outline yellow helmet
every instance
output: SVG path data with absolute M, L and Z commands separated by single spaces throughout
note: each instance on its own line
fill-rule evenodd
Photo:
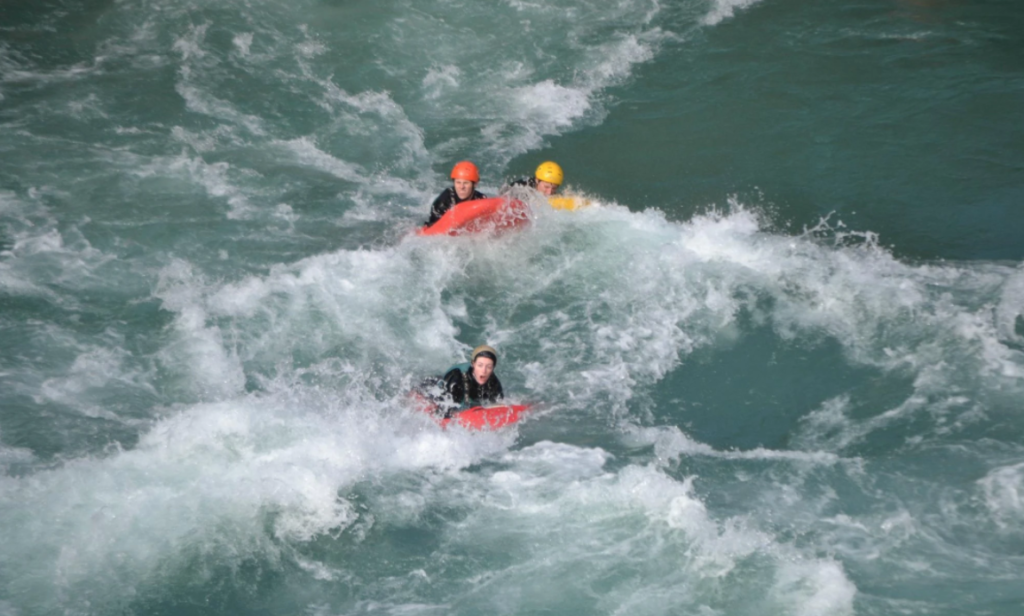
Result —
M 540 164 L 535 171 L 535 179 L 547 182 L 556 185 L 560 185 L 563 181 L 564 176 L 562 168 L 556 163 L 551 161 L 547 161 Z

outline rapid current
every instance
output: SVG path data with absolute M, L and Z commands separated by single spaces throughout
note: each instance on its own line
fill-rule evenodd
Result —
M 11 0 L 0 10 L 0 616 L 217 615 L 397 616 L 476 615 L 683 616 L 1021 615 L 1024 607 L 1024 9 L 1009 0 Z M 487 195 L 551 159 L 566 169 L 565 191 L 589 198 L 591 206 L 566 212 L 531 194 L 532 225 L 516 233 L 440 238 L 414 236 L 456 160 L 476 161 Z M 441 428 L 406 402 L 411 385 L 460 361 L 481 342 L 499 349 L 497 370 L 509 399 L 537 407 L 517 425 L 490 433 Z

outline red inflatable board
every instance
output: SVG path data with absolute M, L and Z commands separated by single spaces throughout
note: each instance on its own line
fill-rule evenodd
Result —
M 465 201 L 454 206 L 432 225 L 418 230 L 417 235 L 458 235 L 464 233 L 477 233 L 487 231 L 503 231 L 529 224 L 529 207 L 520 200 L 502 197 Z
M 438 419 L 441 425 L 446 427 L 452 422 L 469 429 L 482 430 L 494 430 L 515 423 L 520 420 L 524 413 L 530 410 L 530 405 L 508 405 L 504 406 L 475 407 L 456 413 L 449 419 Z
M 518 405 L 501 405 L 484 407 L 479 406 L 453 413 L 452 418 L 443 418 L 436 415 L 437 405 L 418 392 L 412 392 L 410 396 L 416 409 L 432 415 L 442 427 L 446 427 L 453 422 L 467 429 L 480 430 L 494 430 L 517 422 L 532 408 L 530 404 Z

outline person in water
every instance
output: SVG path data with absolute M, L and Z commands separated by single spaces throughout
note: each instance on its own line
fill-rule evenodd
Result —
M 482 345 L 475 348 L 471 354 L 469 363 L 458 364 L 450 368 L 440 379 L 434 378 L 426 380 L 421 387 L 426 395 L 438 405 L 438 413 L 449 419 L 455 410 L 495 403 L 504 397 L 501 383 L 494 371 L 497 361 L 497 353 L 492 346 Z
M 453 181 L 453 186 L 447 188 L 436 198 L 431 207 L 430 217 L 424 226 L 429 226 L 435 223 L 449 210 L 454 206 L 465 201 L 487 198 L 474 188 L 479 181 L 479 173 L 476 165 L 469 161 L 460 161 L 453 167 L 450 176 Z
M 552 196 L 558 189 L 563 182 L 564 176 L 562 168 L 556 163 L 551 161 L 545 161 L 538 166 L 532 178 L 524 178 L 516 180 L 510 183 L 510 186 L 528 186 L 537 190 L 546 196 Z

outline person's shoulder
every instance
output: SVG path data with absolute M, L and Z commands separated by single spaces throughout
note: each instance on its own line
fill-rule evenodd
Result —
M 461 363 L 450 367 L 444 374 L 444 378 L 447 379 L 451 376 L 453 376 L 456 374 L 461 374 L 465 372 L 469 369 L 470 365 L 469 363 Z

